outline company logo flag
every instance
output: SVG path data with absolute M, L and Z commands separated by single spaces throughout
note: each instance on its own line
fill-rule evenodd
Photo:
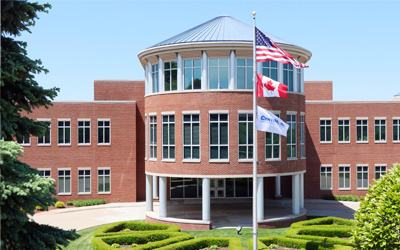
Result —
M 255 27 L 256 33 L 256 62 L 277 61 L 286 64 L 291 64 L 298 69 L 301 68 L 307 68 L 308 66 L 299 62 L 282 49 L 263 33 Z
M 257 106 L 257 130 L 274 133 L 279 134 L 286 137 L 287 135 L 287 131 L 289 127 L 289 125 L 284 122 L 279 118 L 272 113 L 267 110 Z
M 276 97 L 287 98 L 287 92 L 288 86 L 285 85 L 279 82 L 273 80 L 267 77 L 257 73 L 257 97 Z

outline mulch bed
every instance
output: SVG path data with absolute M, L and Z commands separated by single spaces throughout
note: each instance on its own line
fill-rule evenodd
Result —
M 63 208 L 58 208 L 54 206 L 49 206 L 48 209 L 48 211 L 59 209 L 62 209 L 60 210 L 65 209 Z M 46 212 L 46 210 L 35 210 L 35 213 L 39 213 Z M 65 208 L 69 208 L 75 208 L 75 206 L 71 205 L 65 205 Z

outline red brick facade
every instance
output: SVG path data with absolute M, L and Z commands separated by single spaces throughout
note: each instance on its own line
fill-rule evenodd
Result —
M 332 81 L 304 81 L 304 91 L 306 98 L 306 100 L 317 100 L 324 101 L 322 100 L 328 101 L 333 100 L 333 88 Z

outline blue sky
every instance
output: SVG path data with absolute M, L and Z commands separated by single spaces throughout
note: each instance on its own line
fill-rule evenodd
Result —
M 256 20 L 258 28 L 305 48 L 314 54 L 307 64 L 311 67 L 305 70 L 305 80 L 333 80 L 334 100 L 392 100 L 393 96 L 400 92 L 399 64 L 400 54 L 400 34 L 399 30 L 400 18 L 400 1 L 270 1 L 266 0 L 254 1 L 137 1 L 48 1 L 52 6 L 48 14 L 40 14 L 35 27 L 31 28 L 32 34 L 26 32 L 16 39 L 28 42 L 28 56 L 33 59 L 41 59 L 44 66 L 51 72 L 35 76 L 38 83 L 46 88 L 57 86 L 61 89 L 56 100 L 93 100 L 93 80 L 98 79 L 144 79 L 144 71 L 137 57 L 139 51 L 220 15 L 227 14 L 252 25 L 252 10 L 257 12 Z

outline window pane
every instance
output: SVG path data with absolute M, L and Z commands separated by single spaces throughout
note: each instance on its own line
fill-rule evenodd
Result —
M 90 177 L 86 177 L 85 180 L 85 192 L 90 192 Z
M 246 123 L 239 123 L 239 144 L 246 144 L 247 140 L 246 139 L 247 135 L 246 137 Z
M 184 147 L 184 159 L 190 159 L 191 157 L 191 147 L 186 147 L 188 146 Z
M 216 123 L 211 123 L 210 126 L 210 144 L 218 144 L 218 124 Z
M 193 131 L 192 138 L 193 141 L 192 142 L 193 145 L 199 145 L 199 135 L 200 137 L 199 129 L 199 125 L 198 123 L 194 123 L 192 126 Z
M 218 89 L 218 68 L 209 68 L 209 81 L 210 89 Z
M 245 146 L 239 146 L 239 159 L 246 159 L 247 157 L 247 147 Z
M 65 143 L 70 143 L 70 128 L 65 128 Z
M 247 72 L 246 77 L 247 84 L 246 88 L 249 89 L 253 89 L 253 69 L 251 68 L 247 68 Z
M 218 147 L 216 146 L 211 146 L 210 149 L 210 159 L 218 159 Z
M 192 60 L 184 60 L 184 67 L 192 67 Z
M 168 144 L 168 124 L 163 124 L 163 144 Z
M 229 79 L 228 69 L 227 67 L 225 68 L 220 68 L 220 89 L 228 89 Z
M 237 89 L 244 89 L 245 87 L 245 68 L 243 67 L 238 67 L 237 70 Z
M 193 82 L 194 86 L 193 89 L 201 89 L 201 68 L 196 68 L 194 69 L 193 70 Z
M 185 89 L 192 89 L 192 69 L 185 69 L 184 72 L 184 83 Z
M 70 193 L 71 192 L 70 181 L 70 177 L 65 177 L 65 191 L 66 193 Z
M 248 124 L 248 144 L 253 144 L 253 123 L 251 122 L 249 123 Z
M 188 145 L 191 144 L 191 128 L 190 124 L 186 123 L 182 125 L 184 126 L 183 127 L 184 131 L 183 130 L 184 137 L 183 142 L 184 140 L 184 145 Z
M 78 143 L 84 143 L 84 139 L 83 128 L 78 128 Z
M 193 157 L 191 158 L 195 159 L 199 159 L 200 158 L 200 154 L 199 147 L 193 147 Z
M 248 178 L 235 178 L 235 189 L 236 197 L 248 197 Z
M 228 159 L 228 147 L 226 146 L 221 146 L 220 149 L 221 153 L 220 151 L 220 159 Z
M 220 144 L 228 144 L 228 124 L 226 123 L 221 123 L 220 126 L 221 127 L 220 132 Z
M 109 128 L 105 128 L 105 143 L 110 143 L 110 132 Z
M 170 144 L 175 144 L 175 124 L 170 124 Z

